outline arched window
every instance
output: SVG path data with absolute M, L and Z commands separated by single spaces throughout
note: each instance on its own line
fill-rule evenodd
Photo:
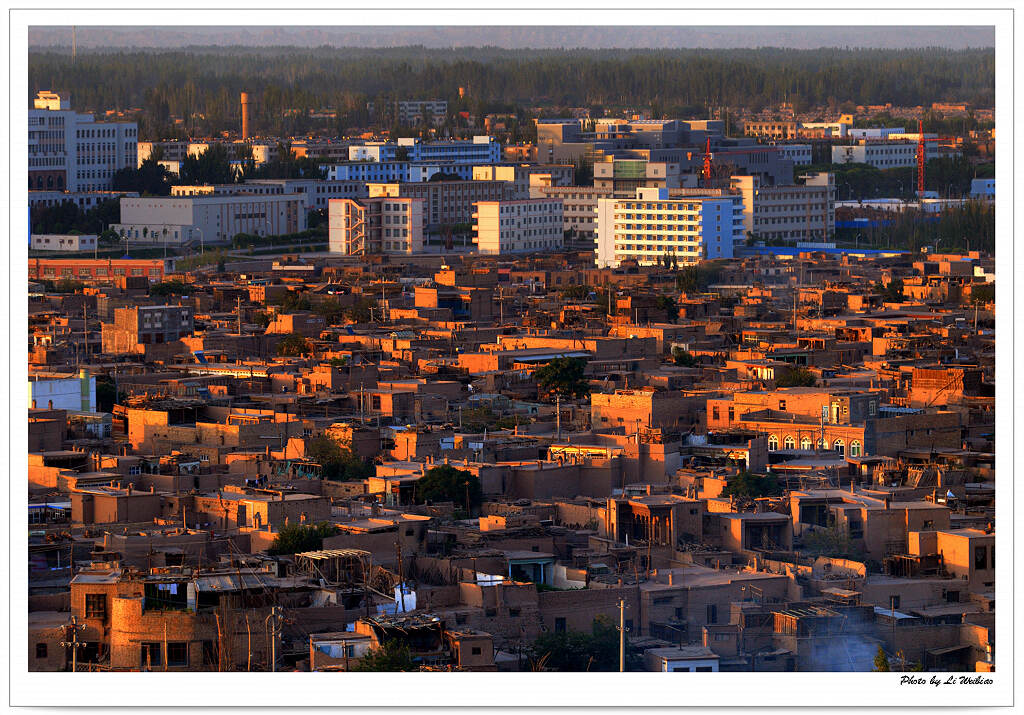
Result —
M 833 444 L 834 450 L 838 452 L 841 457 L 844 453 L 844 449 L 845 447 L 843 439 L 836 439 Z
M 817 442 L 817 448 L 821 450 L 823 450 L 827 448 L 827 444 L 824 438 L 819 438 Z
M 791 436 L 786 436 L 784 440 L 784 445 L 785 449 L 789 450 L 795 448 L 795 439 Z
M 776 435 L 770 435 L 768 441 L 768 451 L 774 451 L 778 449 L 778 439 Z
M 812 450 L 812 441 L 810 437 L 806 436 L 801 438 L 801 450 Z
M 850 444 L 850 449 L 849 453 L 851 457 L 856 457 L 861 455 L 861 443 L 857 440 L 853 440 Z

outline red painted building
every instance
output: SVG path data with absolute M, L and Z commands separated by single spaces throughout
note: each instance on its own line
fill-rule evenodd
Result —
M 28 280 L 50 280 L 55 281 L 64 279 L 75 280 L 84 283 L 113 283 L 124 277 L 147 277 L 152 282 L 161 282 L 169 271 L 170 263 L 162 259 L 129 259 L 29 258 L 28 263 Z

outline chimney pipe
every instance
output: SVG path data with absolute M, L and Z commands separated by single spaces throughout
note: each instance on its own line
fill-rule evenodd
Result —
M 249 94 L 244 92 L 240 94 L 241 108 L 241 138 L 244 140 L 249 138 Z

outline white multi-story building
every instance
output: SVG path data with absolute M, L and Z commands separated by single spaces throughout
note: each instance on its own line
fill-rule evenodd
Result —
M 326 210 L 330 199 L 343 198 L 356 198 L 367 195 L 366 183 L 351 181 L 336 181 L 313 179 L 257 179 L 246 181 L 242 184 L 229 184 L 197 186 L 176 185 L 171 188 L 171 196 L 200 195 L 240 195 L 244 194 L 261 195 L 298 195 L 302 202 L 303 211 L 307 213 L 312 210 Z
M 558 199 L 563 202 L 563 231 L 568 232 L 567 247 L 578 248 L 586 250 L 593 249 L 597 234 L 597 212 L 598 200 L 602 198 L 612 198 L 615 194 L 609 189 L 586 186 L 534 186 L 530 188 L 531 198 L 547 198 Z
M 478 202 L 473 217 L 473 228 L 478 252 L 484 254 L 508 254 L 560 250 L 563 246 L 563 206 L 560 199 L 522 199 L 509 201 L 488 201 Z
M 525 197 L 531 194 L 534 188 L 541 185 L 562 186 L 568 186 L 573 184 L 575 167 L 571 165 L 551 164 L 494 164 L 474 166 L 472 170 L 472 180 L 503 181 L 512 183 L 516 191 L 521 193 Z
M 633 198 L 599 199 L 597 213 L 597 253 L 596 262 L 598 267 L 617 267 L 625 260 L 634 260 L 641 265 L 654 265 L 672 256 L 679 265 L 696 263 L 704 259 L 732 258 L 735 244 L 743 238 L 742 206 L 739 196 L 691 196 L 670 198 L 668 188 L 639 188 Z
M 28 381 L 28 404 L 30 408 L 47 409 L 61 409 L 76 412 L 96 412 L 96 378 L 83 368 L 77 375 L 64 373 L 51 373 L 30 375 Z
M 425 220 L 426 226 L 431 228 L 447 225 L 471 223 L 476 203 L 483 201 L 503 201 L 519 199 L 528 197 L 517 192 L 512 182 L 500 181 L 439 181 L 369 184 L 365 185 L 370 197 L 396 197 L 419 198 L 424 200 Z
M 872 127 L 874 128 L 850 128 L 847 132 L 847 137 L 857 140 L 864 139 L 872 139 L 876 140 L 893 139 L 893 135 L 904 134 L 905 128 Z
M 732 176 L 730 186 L 742 196 L 744 232 L 762 239 L 786 239 L 808 241 L 822 241 L 833 235 L 835 228 L 835 185 L 833 175 L 829 173 L 808 174 L 803 184 L 774 185 L 763 185 L 758 176 Z
M 397 254 L 414 254 L 423 252 L 424 214 L 424 200 L 420 198 L 377 197 L 365 199 L 330 199 L 328 211 L 329 253 L 342 255 Z
M 501 162 L 502 145 L 489 135 L 478 135 L 469 140 L 441 141 L 424 142 L 417 138 L 398 138 L 397 143 L 387 142 L 370 142 L 349 147 L 349 161 L 362 161 L 385 162 L 402 161 L 432 163 L 467 163 L 492 164 Z
M 781 151 L 783 158 L 792 160 L 795 166 L 806 165 L 812 164 L 812 146 L 809 144 L 780 144 L 776 147 Z
M 165 197 L 121 198 L 121 222 L 109 227 L 133 243 L 179 244 L 188 242 L 193 244 L 226 242 L 239 233 L 262 235 L 284 235 L 304 231 L 307 226 L 307 213 L 303 208 L 303 197 L 297 194 L 217 193 L 214 187 L 190 187 L 210 189 L 205 195 L 184 195 Z
M 430 100 L 426 101 L 401 101 L 397 103 L 397 117 L 400 124 L 412 125 L 422 123 L 426 115 L 430 116 L 432 124 L 436 126 L 443 124 L 447 116 L 448 108 L 448 102 L 443 100 Z
M 68 235 L 46 234 L 31 234 L 31 250 L 76 252 L 81 251 L 94 251 L 97 247 L 98 235 Z
M 870 165 L 880 169 L 886 169 L 902 167 L 911 167 L 916 165 L 916 145 L 912 142 L 897 142 L 861 140 L 858 144 L 851 146 L 832 146 L 832 163 L 837 164 L 857 163 Z
M 96 122 L 92 114 L 80 114 L 71 110 L 69 97 L 46 91 L 40 91 L 28 116 L 28 175 L 29 189 L 42 190 L 93 191 L 110 189 L 112 174 L 123 168 L 135 168 L 137 163 L 138 126 L 133 122 Z
M 89 191 L 85 192 L 39 191 L 29 190 L 28 195 L 28 203 L 31 208 L 42 207 L 58 206 L 65 202 L 71 202 L 83 210 L 90 210 L 102 202 L 127 197 L 138 197 L 138 192 L 118 191 Z
M 995 179 L 981 178 L 974 178 L 971 183 L 970 196 L 974 198 L 995 199 Z
M 321 165 L 321 168 L 326 170 L 327 179 L 331 181 L 382 182 L 407 181 L 409 174 L 409 163 L 393 161 L 374 161 L 365 160 L 346 163 Z
M 925 145 L 925 159 L 928 161 L 938 158 L 949 158 L 961 156 L 961 152 L 953 146 L 950 146 L 948 142 L 941 142 L 937 141 L 939 135 L 932 133 L 924 133 Z M 908 141 L 914 143 L 916 152 L 916 146 L 922 135 L 915 132 L 896 132 L 888 135 L 888 139 L 894 141 Z

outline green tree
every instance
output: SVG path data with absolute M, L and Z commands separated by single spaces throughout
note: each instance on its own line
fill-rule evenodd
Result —
M 180 171 L 181 184 L 189 185 L 233 184 L 237 177 L 237 171 L 232 167 L 226 148 L 220 144 L 213 144 L 201 153 L 197 155 L 189 155 L 182 161 Z
M 309 311 L 312 307 L 312 303 L 308 295 L 304 293 L 296 291 L 287 291 L 274 301 L 283 313 L 290 313 L 302 311 Z
M 898 303 L 904 301 L 904 295 L 903 291 L 904 287 L 903 281 L 899 279 L 892 279 L 889 283 L 885 284 L 880 282 L 875 285 L 875 293 L 880 294 L 886 302 Z
M 656 306 L 660 309 L 666 312 L 669 322 L 673 322 L 678 318 L 679 308 L 676 299 L 669 295 L 659 295 L 656 300 Z M 670 260 L 666 258 L 666 264 Z
M 890 664 L 887 656 L 881 645 L 879 645 L 874 660 L 874 672 L 890 672 Z
M 383 643 L 380 647 L 370 651 L 355 664 L 351 670 L 361 672 L 406 672 L 417 671 L 418 667 L 412 657 L 410 649 L 399 641 L 393 639 Z
M 817 381 L 815 375 L 807 369 L 799 366 L 795 366 L 786 371 L 776 373 L 775 383 L 776 387 L 811 387 L 815 385 Z
M 736 476 L 729 479 L 727 486 L 722 490 L 722 495 L 727 497 L 731 496 L 753 498 L 758 498 L 782 495 L 782 489 L 774 475 L 756 475 L 743 469 Z
M 415 483 L 415 501 L 420 504 L 428 502 L 450 502 L 465 505 L 467 497 L 467 489 L 471 508 L 478 507 L 483 502 L 483 494 L 479 479 L 470 472 L 457 469 L 449 465 L 440 465 L 429 470 Z
M 537 369 L 534 374 L 540 391 L 546 398 L 553 401 L 557 394 L 563 399 L 580 398 L 590 395 L 590 387 L 585 377 L 586 360 L 584 358 L 565 357 L 554 359 Z
M 341 323 L 346 317 L 347 311 L 334 297 L 323 297 L 312 304 L 312 311 L 326 321 L 327 325 L 335 325 Z
M 312 345 L 310 341 L 300 334 L 296 333 L 292 333 L 281 340 L 277 346 L 277 355 L 284 357 L 300 357 L 312 351 Z
M 289 555 L 322 549 L 324 538 L 336 535 L 339 531 L 337 527 L 326 522 L 322 522 L 314 525 L 289 524 L 280 528 L 267 552 L 272 555 Z
M 191 293 L 191 287 L 182 281 L 176 279 L 167 281 L 154 284 L 150 286 L 150 295 L 156 297 L 163 297 L 175 295 L 187 295 Z
M 986 284 L 975 284 L 971 286 L 970 297 L 972 303 L 977 302 L 983 304 L 995 301 L 995 283 L 988 283 Z
M 322 169 L 319 162 L 311 157 L 297 157 L 294 151 L 288 143 L 279 143 L 277 157 L 258 166 L 252 161 L 251 156 L 243 160 L 242 170 L 239 180 L 256 179 L 326 179 L 326 170 Z
M 377 307 L 377 301 L 371 298 L 365 297 L 361 297 L 356 301 L 354 305 L 347 309 L 344 314 L 347 319 L 356 323 L 364 323 L 371 321 L 371 309 Z
M 157 159 L 152 156 L 144 160 L 137 168 L 125 167 L 115 172 L 111 178 L 111 186 L 114 191 L 136 191 L 142 195 L 161 196 L 169 196 L 173 180 L 166 167 L 160 164 Z
M 96 396 L 97 410 L 100 412 L 113 412 L 113 407 L 117 400 L 117 394 L 115 384 L 111 377 L 104 375 L 98 375 L 96 381 Z
M 862 549 L 854 543 L 846 529 L 834 524 L 828 527 L 815 529 L 803 535 L 801 551 L 806 555 L 813 557 L 822 556 L 863 560 L 865 555 Z
M 684 293 L 702 293 L 707 291 L 708 287 L 719 279 L 722 271 L 722 264 L 715 262 L 706 262 L 702 264 L 689 264 L 678 270 L 676 277 L 676 287 Z
M 698 365 L 698 362 L 691 353 L 677 346 L 672 348 L 672 354 L 675 364 L 679 366 L 692 367 Z
M 82 282 L 71 279 L 60 279 L 53 284 L 53 292 L 58 293 L 76 293 L 82 291 L 85 286 Z
M 334 481 L 358 481 L 373 476 L 375 472 L 373 466 L 360 458 L 350 449 L 340 444 L 326 435 L 320 435 L 306 440 L 306 456 L 322 466 L 324 478 Z
M 565 288 L 560 291 L 560 297 L 564 299 L 576 299 L 578 300 L 586 298 L 590 292 L 587 286 L 580 284 L 574 284 Z
M 545 668 L 563 672 L 613 672 L 619 669 L 619 635 L 616 627 L 608 617 L 601 615 L 594 620 L 591 633 L 571 630 L 556 633 L 550 632 L 542 634 L 533 644 L 530 654 L 534 662 L 543 661 Z M 635 670 L 639 664 L 635 654 L 630 649 L 627 653 L 626 670 Z

